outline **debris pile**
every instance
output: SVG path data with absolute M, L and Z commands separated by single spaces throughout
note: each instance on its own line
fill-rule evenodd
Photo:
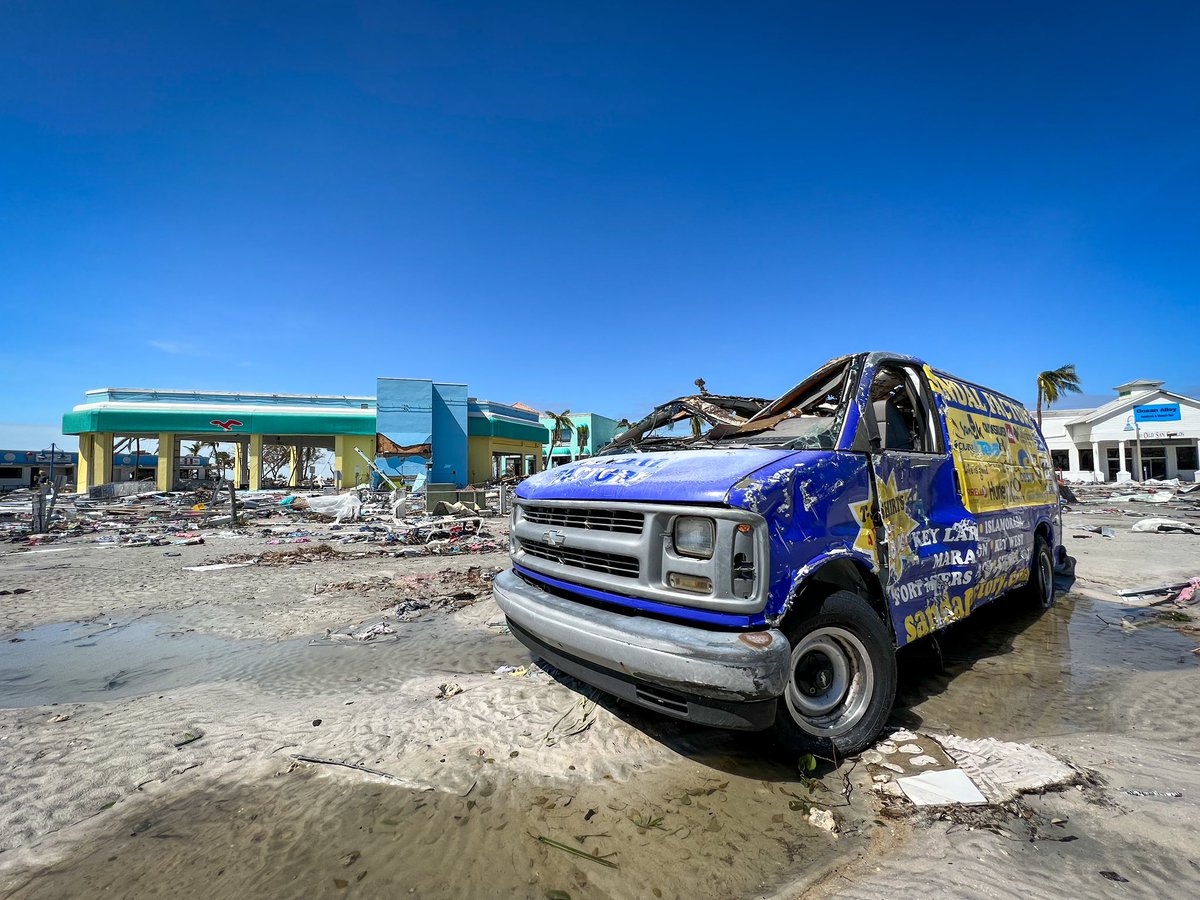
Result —
M 1064 506 L 1066 511 L 1085 515 L 1104 514 L 1137 518 L 1148 517 L 1161 517 L 1170 510 L 1172 517 L 1200 523 L 1200 483 L 1186 482 L 1172 479 L 1137 482 L 1074 483 L 1070 485 L 1076 498 Z
M 374 554 L 366 552 L 346 553 L 338 551 L 328 544 L 323 543 L 295 549 L 264 551 L 258 554 L 230 554 L 215 561 L 209 565 L 227 566 L 233 564 L 242 564 L 273 567 L 289 566 L 311 562 L 366 558 Z
M 439 501 L 432 515 L 424 511 L 425 497 L 366 491 L 308 495 L 278 491 L 238 492 L 231 499 L 227 488 L 218 487 L 179 492 L 141 492 L 124 496 L 63 495 L 54 498 L 47 532 L 33 533 L 36 502 L 31 491 L 13 491 L 0 502 L 0 538 L 31 547 L 55 542 L 67 537 L 86 537 L 103 546 L 117 548 L 159 547 L 174 544 L 200 544 L 217 537 L 229 539 L 252 536 L 266 537 L 269 544 L 372 544 L 396 557 L 503 552 L 507 545 L 507 530 L 500 515 L 500 492 L 487 493 L 489 507 Z
M 397 576 L 382 575 L 325 584 L 314 589 L 315 594 L 351 592 L 361 595 L 379 595 L 373 599 L 378 609 L 391 612 L 398 620 L 405 621 L 418 618 L 425 612 L 432 610 L 452 610 L 471 605 L 490 594 L 492 581 L 500 569 L 495 567 L 471 566 L 465 570 L 445 569 L 433 574 Z

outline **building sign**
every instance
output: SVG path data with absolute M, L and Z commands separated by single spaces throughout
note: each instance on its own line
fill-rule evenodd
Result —
M 1180 407 L 1179 403 L 1135 406 L 1134 410 L 1135 422 L 1154 422 L 1181 421 Z
M 70 453 L 64 452 L 56 452 L 43 451 L 30 454 L 27 454 L 27 458 L 32 457 L 33 461 L 40 463 L 48 463 L 69 464 L 73 462 Z

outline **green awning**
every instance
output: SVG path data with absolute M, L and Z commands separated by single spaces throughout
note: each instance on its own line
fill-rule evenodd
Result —
M 520 422 L 510 419 L 494 416 L 485 412 L 480 415 L 472 414 L 468 420 L 468 435 L 475 436 L 501 438 L 521 442 L 535 443 L 541 445 L 548 441 L 548 430 L 538 422 Z
M 376 435 L 376 413 L 374 409 L 338 411 L 269 411 L 259 407 L 235 411 L 228 407 L 187 409 L 154 407 L 150 404 L 137 404 L 140 408 L 113 408 L 99 405 L 95 408 L 76 410 L 63 415 L 63 433 L 106 432 L 126 434 L 147 433 L 202 433 L 292 435 Z

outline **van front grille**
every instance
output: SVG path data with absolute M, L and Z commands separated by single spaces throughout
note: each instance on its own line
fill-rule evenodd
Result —
M 525 520 L 533 524 L 561 527 L 568 527 L 634 534 L 642 534 L 645 514 L 633 511 L 624 510 L 525 505 L 522 509 Z
M 537 541 L 521 538 L 518 543 L 525 552 L 536 557 L 561 564 L 628 578 L 637 578 L 640 572 L 640 564 L 637 558 L 588 549 L 556 547 Z

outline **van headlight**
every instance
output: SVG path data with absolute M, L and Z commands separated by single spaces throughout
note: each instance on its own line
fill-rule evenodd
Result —
M 676 518 L 674 525 L 673 544 L 676 553 L 683 556 L 705 559 L 712 558 L 714 550 L 715 523 L 711 518 L 692 516 L 681 516 Z

